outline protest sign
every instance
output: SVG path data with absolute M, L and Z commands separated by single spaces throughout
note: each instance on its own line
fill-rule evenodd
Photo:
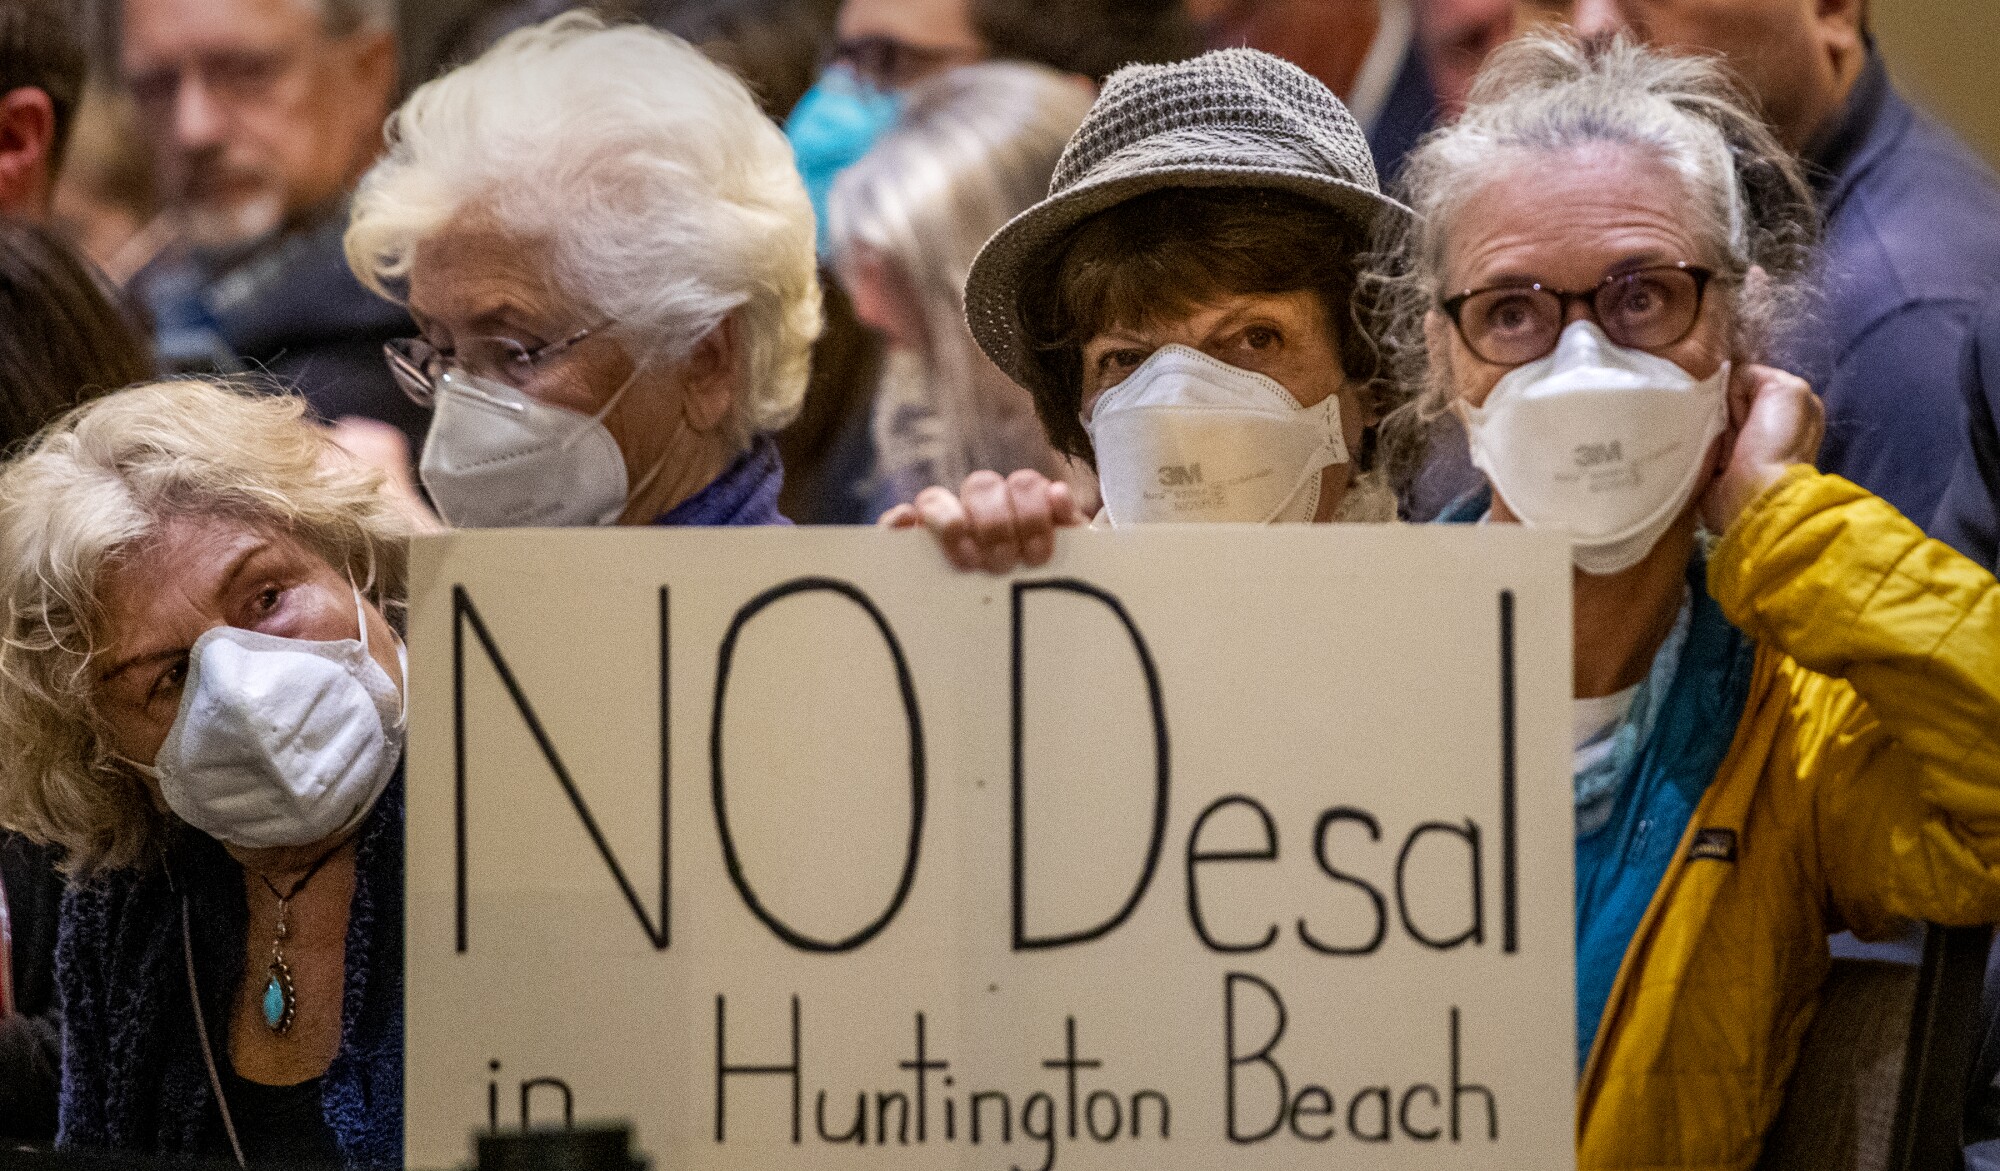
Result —
M 1162 527 L 1148 532 L 1067 534 L 1052 565 L 1008 578 L 953 573 L 926 535 L 862 530 L 465 532 L 418 542 L 411 585 L 412 698 L 408 808 L 407 1155 L 413 1167 L 460 1163 L 474 1130 L 625 1118 L 659 1168 L 1007 1168 L 1572 1167 L 1574 1038 L 1569 749 L 1569 558 L 1558 540 L 1516 529 Z

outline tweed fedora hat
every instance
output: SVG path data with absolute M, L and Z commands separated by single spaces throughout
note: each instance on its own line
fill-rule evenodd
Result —
M 1111 77 L 1056 165 L 1049 196 L 1002 227 L 982 248 L 969 274 L 965 307 L 971 332 L 987 357 L 1019 384 L 1033 385 L 1041 366 L 1024 341 L 1019 309 L 1024 283 L 1073 229 L 1098 212 L 1147 192 L 1170 187 L 1239 187 L 1283 190 L 1314 199 L 1351 218 L 1365 233 L 1384 215 L 1408 216 L 1408 208 L 1383 194 L 1364 133 L 1349 111 L 1324 85 L 1291 63 L 1254 49 L 1217 50 L 1176 64 L 1127 66 Z

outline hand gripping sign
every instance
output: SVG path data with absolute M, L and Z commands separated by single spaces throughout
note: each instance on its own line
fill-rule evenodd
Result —
M 1053 565 L 1007 579 L 952 573 L 922 535 L 867 530 L 468 532 L 419 542 L 411 592 L 412 726 L 409 773 L 407 1156 L 412 1166 L 456 1164 L 474 1130 L 626 1118 L 657 1165 L 679 1168 L 1012 1168 L 1565 1167 L 1573 1165 L 1574 1040 L 1569 727 L 1569 559 L 1558 541 L 1522 530 L 1180 527 L 1066 538 Z

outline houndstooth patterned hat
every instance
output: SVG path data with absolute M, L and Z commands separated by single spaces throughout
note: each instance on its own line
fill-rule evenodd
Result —
M 1260 51 L 1239 48 L 1216 51 L 1177 64 L 1128 66 L 1112 76 L 1060 158 L 1048 197 L 1004 226 L 984 245 L 971 270 L 966 289 L 966 313 L 972 334 L 990 360 L 1017 382 L 1028 386 L 1040 373 L 1039 363 L 1024 343 L 1018 307 L 1025 275 L 1085 219 L 1140 194 L 1167 187 L 1258 187 L 1295 192 L 1346 214 L 1365 232 L 1384 214 L 1409 215 L 1408 209 L 1382 193 L 1364 133 L 1347 109 L 1324 85 L 1292 64 Z

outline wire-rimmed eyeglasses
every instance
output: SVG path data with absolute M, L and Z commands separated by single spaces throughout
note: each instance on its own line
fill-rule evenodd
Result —
M 563 338 L 532 348 L 510 338 L 491 336 L 465 337 L 449 350 L 440 350 L 422 337 L 396 339 L 384 344 L 384 355 L 398 385 L 414 402 L 427 407 L 435 402 L 437 380 L 448 370 L 456 369 L 474 377 L 492 379 L 516 390 L 524 390 L 537 365 L 562 353 L 611 324 L 607 321 L 575 332 Z

